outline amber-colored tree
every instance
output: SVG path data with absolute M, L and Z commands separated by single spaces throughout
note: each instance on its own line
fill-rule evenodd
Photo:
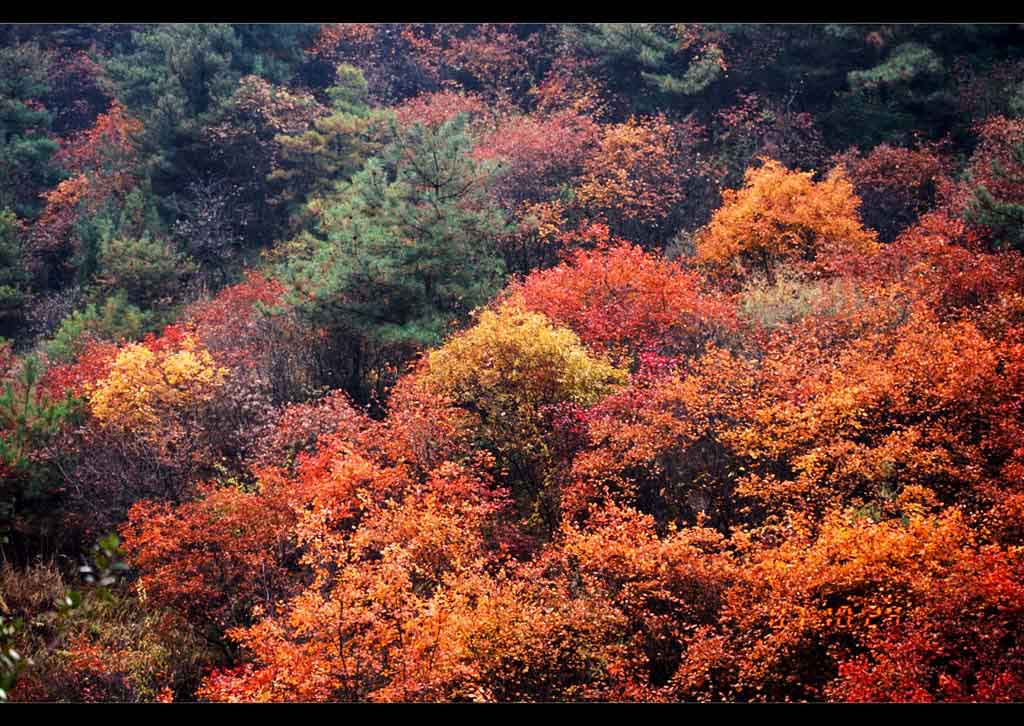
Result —
M 859 202 L 850 183 L 840 171 L 833 172 L 822 182 L 814 182 L 812 173 L 791 172 L 777 162 L 765 159 L 760 167 L 747 170 L 743 188 L 723 192 L 723 205 L 698 235 L 697 256 L 703 262 L 730 267 L 745 277 L 757 270 L 773 284 L 778 265 L 786 263 L 808 266 L 811 270 L 826 271 L 828 256 L 853 253 L 870 254 L 875 248 L 875 235 L 862 227 L 858 212 Z
M 141 344 L 129 344 L 120 350 L 106 379 L 96 384 L 89 394 L 90 411 L 100 422 L 117 427 L 156 432 L 164 417 L 175 411 L 191 411 L 211 400 L 217 388 L 223 384 L 227 374 L 226 369 L 217 367 L 210 353 L 201 346 L 193 336 L 186 334 L 173 349 Z
M 942 324 L 920 306 L 899 314 L 888 329 L 864 332 L 850 342 L 838 341 L 815 362 L 807 357 L 820 330 L 813 327 L 781 344 L 765 368 L 761 400 L 751 407 L 752 423 L 728 434 L 738 449 L 757 463 L 739 490 L 779 512 L 790 508 L 813 513 L 841 503 L 859 506 L 875 516 L 896 516 L 901 494 L 922 489 L 947 504 L 958 503 L 975 507 L 998 498 L 1009 482 L 1004 477 L 1021 453 L 1010 441 L 1021 426 L 1021 417 L 1012 400 L 1022 369 L 1014 359 L 1020 342 L 987 340 L 970 321 Z M 894 309 L 886 308 L 882 314 L 891 318 Z
M 686 198 L 688 182 L 699 175 L 700 165 L 695 151 L 702 136 L 702 129 L 694 123 L 673 124 L 663 117 L 632 118 L 623 123 L 606 126 L 598 148 L 586 161 L 584 175 L 575 190 L 576 200 L 587 217 L 608 224 L 614 234 L 643 243 L 647 246 L 664 245 L 674 230 L 672 216 Z
M 296 517 L 281 489 L 286 483 L 268 476 L 258 492 L 245 492 L 233 487 L 207 487 L 199 489 L 200 498 L 175 507 L 163 502 L 144 501 L 132 506 L 124 530 L 126 553 L 141 574 L 140 591 L 157 606 L 174 609 L 191 623 L 196 632 L 219 646 L 228 657 L 234 655 L 224 633 L 227 629 L 252 622 L 255 608 L 273 608 L 277 600 L 292 592 L 299 581 L 288 572 L 295 564 L 295 548 L 290 536 Z
M 726 436 L 745 420 L 756 386 L 755 367 L 751 362 L 718 349 L 712 349 L 685 369 L 676 364 L 656 367 L 635 378 L 632 385 L 593 408 L 586 420 L 587 447 L 573 459 L 571 485 L 566 488 L 562 504 L 566 511 L 579 513 L 591 502 L 612 499 L 654 516 L 661 523 L 694 523 L 705 519 L 724 530 L 736 518 L 739 508 L 733 490 L 744 462 Z
M 254 626 L 229 632 L 252 658 L 252 663 L 211 675 L 199 693 L 214 700 L 302 700 L 411 699 L 417 696 L 411 675 L 416 669 L 444 659 L 437 655 L 436 616 L 448 590 L 477 571 L 486 560 L 486 526 L 501 502 L 471 471 L 445 464 L 425 481 L 409 477 L 403 467 L 378 466 L 356 453 L 348 453 L 346 443 L 335 439 L 299 470 L 298 486 L 292 491 L 302 505 L 294 532 L 304 551 L 302 562 L 312 571 L 312 585 L 281 605 L 278 616 L 269 612 Z
M 866 518 L 835 513 L 824 518 L 819 533 L 814 535 L 799 516 L 775 529 L 779 545 L 767 545 L 755 538 L 736 542 L 745 561 L 741 568 L 743 575 L 726 593 L 717 628 L 689 647 L 696 659 L 687 668 L 716 675 L 702 697 L 777 701 L 820 699 L 829 691 L 835 697 L 861 698 L 873 692 L 888 700 L 917 700 L 928 677 L 913 669 L 914 659 L 930 657 L 934 647 L 919 640 L 905 641 L 887 656 L 873 649 L 872 657 L 880 659 L 879 680 L 869 685 L 863 677 L 871 670 L 870 661 L 853 655 L 896 634 L 920 618 L 928 618 L 945 591 L 962 604 L 973 599 L 964 626 L 975 619 L 986 596 L 993 605 L 1013 589 L 997 594 L 999 574 L 993 582 L 968 586 L 973 596 L 958 600 L 964 587 L 964 576 L 986 561 L 994 565 L 1007 557 L 994 552 L 980 554 L 969 525 L 956 509 L 936 515 L 922 513 L 921 507 L 908 501 L 904 520 L 878 523 Z M 1005 659 L 997 656 L 988 662 L 997 668 L 1004 667 L 1016 656 Z M 957 673 L 956 663 L 948 661 L 935 672 Z M 897 661 L 912 667 L 902 674 L 891 668 Z M 991 681 L 986 673 L 979 684 L 982 693 Z M 917 651 L 913 661 L 905 660 L 906 651 Z M 993 652 L 975 644 L 974 653 Z M 939 675 L 937 692 L 943 691 L 943 678 Z M 1009 571 L 1002 565 L 997 571 L 1004 577 Z

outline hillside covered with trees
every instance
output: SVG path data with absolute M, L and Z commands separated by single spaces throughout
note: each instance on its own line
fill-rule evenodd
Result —
M 0 701 L 731 701 L 1024 701 L 1024 25 L 530 24 L 207 24 L 0 25 Z

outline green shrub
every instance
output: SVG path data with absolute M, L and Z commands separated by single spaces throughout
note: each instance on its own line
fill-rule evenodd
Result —
M 144 237 L 140 239 L 115 239 L 101 242 L 99 253 L 99 273 L 96 278 L 101 288 L 112 291 L 123 291 L 128 301 L 144 309 L 167 304 L 175 299 L 180 291 L 182 281 L 197 270 L 196 263 L 187 256 L 176 251 L 170 243 L 163 240 Z
M 91 303 L 82 310 L 76 311 L 63 320 L 45 349 L 50 358 L 60 362 L 69 362 L 75 359 L 90 339 L 117 341 L 123 340 L 137 340 L 146 332 L 152 321 L 152 315 L 144 312 L 134 305 L 128 302 L 124 292 L 119 292 L 105 300 L 101 307 Z

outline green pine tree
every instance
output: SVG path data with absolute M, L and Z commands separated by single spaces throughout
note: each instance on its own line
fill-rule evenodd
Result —
M 1024 204 L 1009 200 L 998 199 L 982 184 L 975 188 L 974 196 L 965 214 L 965 219 L 972 224 L 989 228 L 993 246 L 997 249 L 1014 249 L 1024 252 Z M 997 161 L 992 162 L 992 173 L 1001 180 L 1005 180 L 1017 188 L 1024 188 L 1024 147 L 1024 139 L 1012 149 L 1013 161 L 1013 169 L 1008 169 Z
M 287 261 L 283 273 L 307 311 L 321 325 L 357 340 L 349 388 L 359 398 L 366 350 L 384 348 L 406 352 L 441 343 L 453 323 L 464 319 L 473 308 L 485 304 L 501 286 L 505 270 L 494 241 L 507 229 L 503 214 L 487 194 L 487 186 L 495 170 L 470 158 L 464 118 L 460 116 L 435 129 L 417 125 L 407 130 L 392 126 L 393 140 L 355 176 L 328 196 L 314 199 L 310 206 L 319 222 L 315 235 L 308 235 L 295 245 L 309 250 L 305 256 Z

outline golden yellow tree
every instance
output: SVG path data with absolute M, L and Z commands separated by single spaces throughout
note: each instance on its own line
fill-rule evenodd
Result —
M 606 360 L 592 356 L 573 331 L 556 327 L 542 314 L 527 311 L 514 303 L 507 303 L 496 310 L 483 312 L 475 326 L 450 340 L 427 358 L 423 380 L 430 389 L 448 397 L 456 404 L 467 409 L 479 419 L 476 428 L 482 445 L 494 452 L 511 477 L 512 489 L 534 504 L 532 497 L 542 488 L 549 477 L 552 460 L 549 442 L 551 430 L 548 414 L 559 404 L 589 406 L 611 391 L 614 385 L 626 382 L 627 373 Z
M 159 429 L 162 420 L 210 401 L 227 378 L 227 369 L 217 366 L 211 354 L 191 335 L 186 335 L 173 347 L 130 343 L 120 350 L 107 377 L 93 385 L 89 393 L 90 413 L 104 424 L 153 432 Z

